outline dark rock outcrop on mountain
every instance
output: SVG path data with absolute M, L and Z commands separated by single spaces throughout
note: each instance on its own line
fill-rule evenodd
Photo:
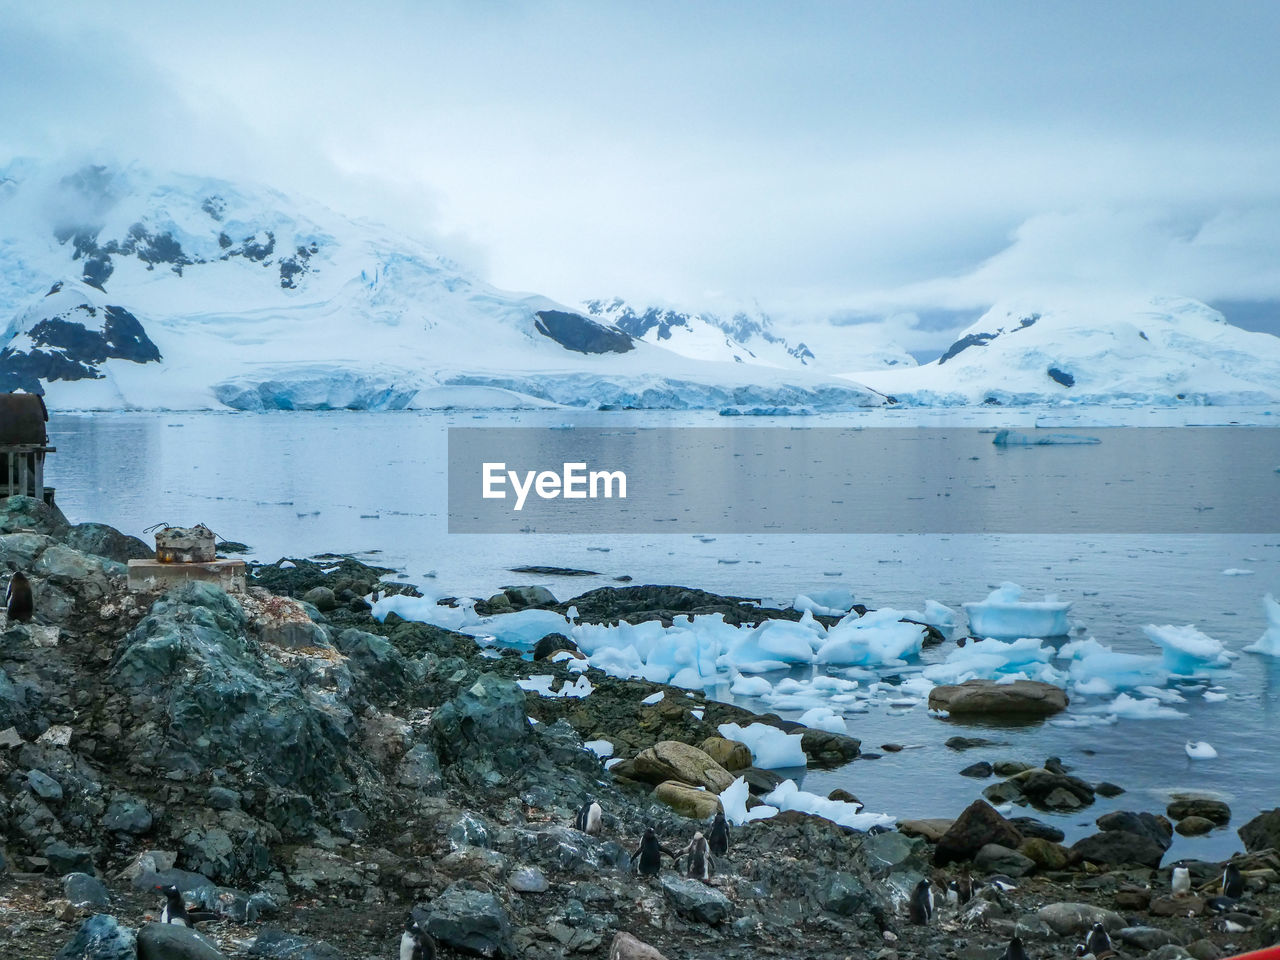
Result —
M 570 350 L 586 354 L 624 353 L 634 349 L 632 337 L 618 328 L 606 325 L 577 314 L 555 310 L 543 310 L 536 313 L 535 328 L 540 333 Z

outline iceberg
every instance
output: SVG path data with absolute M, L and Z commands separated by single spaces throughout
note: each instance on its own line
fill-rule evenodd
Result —
M 744 777 L 736 777 L 732 784 L 718 795 L 727 821 L 734 825 L 742 825 L 751 821 L 770 818 L 780 812 L 776 806 L 760 805 L 748 811 L 746 804 L 749 797 L 749 788 Z
M 855 600 L 852 593 L 845 587 L 806 591 L 806 593 L 797 595 L 792 604 L 793 609 L 826 616 L 843 616 L 853 607 Z
M 1243 648 L 1247 652 L 1276 657 L 1280 657 L 1280 605 L 1272 594 L 1268 594 L 1263 599 L 1264 609 L 1268 622 L 1268 626 L 1258 641 Z
M 773 686 L 770 682 L 760 677 L 750 677 L 739 675 L 733 681 L 730 687 L 730 693 L 735 696 L 748 697 L 758 697 L 767 695 L 772 692 Z
M 1030 679 L 1042 679 L 1047 670 L 1049 677 L 1045 682 L 1061 683 L 1063 677 L 1048 664 L 1054 655 L 1053 649 L 1043 645 L 1039 638 L 1020 638 L 1009 642 L 993 639 L 970 643 L 952 650 L 943 662 L 927 666 L 922 672 L 923 677 L 935 684 L 956 684 L 971 679 L 998 679 L 1020 675 Z
M 850 666 L 879 666 L 895 662 L 920 653 L 926 630 L 918 624 L 901 622 L 902 612 L 889 608 L 883 608 L 859 617 L 849 614 L 828 632 L 826 640 L 817 651 L 816 662 L 823 664 Z
M 1192 675 L 1202 668 L 1223 667 L 1229 665 L 1232 656 L 1219 641 L 1204 634 L 1190 624 L 1182 626 L 1148 624 L 1142 628 L 1148 638 L 1163 650 L 1163 664 L 1170 673 L 1177 675 Z
M 802 736 L 798 734 L 789 734 L 775 727 L 760 723 L 752 723 L 745 728 L 735 723 L 725 723 L 718 726 L 720 736 L 743 743 L 750 749 L 754 765 L 766 769 L 774 769 L 806 766 L 807 758 L 801 747 Z
M 1091 712 L 1099 713 L 1123 719 L 1145 720 L 1150 719 L 1178 719 L 1188 717 L 1186 713 L 1165 705 L 1157 698 L 1144 699 L 1133 697 L 1125 693 L 1120 693 L 1113 702 L 1092 708 Z
M 1161 685 L 1167 682 L 1168 674 L 1158 657 L 1117 652 L 1093 638 L 1065 643 L 1058 651 L 1059 658 L 1071 660 L 1068 672 L 1077 694 L 1110 695 L 1115 691 Z
M 1001 639 L 1064 636 L 1068 633 L 1067 614 L 1073 603 L 1058 601 L 1053 595 L 1046 595 L 1045 601 L 1021 601 L 1023 590 L 1019 585 L 1006 581 L 982 602 L 965 602 L 963 606 L 969 618 L 970 631 L 973 635 Z
M 395 613 L 403 619 L 426 623 L 446 629 L 457 631 L 478 623 L 480 618 L 474 612 L 475 599 L 461 600 L 458 606 L 441 605 L 437 602 L 445 594 L 428 594 L 418 598 L 402 594 L 384 596 L 372 605 L 371 615 L 380 622 L 384 622 L 388 614 Z
M 1006 429 L 1001 429 L 994 435 L 993 444 L 1000 446 L 1070 445 L 1089 445 L 1101 443 L 1099 438 L 1060 433 L 1029 435 Z
M 777 807 L 780 811 L 796 811 L 823 817 L 848 828 L 865 831 L 877 826 L 892 827 L 896 822 L 896 818 L 890 815 L 875 813 L 862 813 L 862 804 L 828 799 L 800 790 L 794 780 L 786 780 L 762 799 L 764 803 Z

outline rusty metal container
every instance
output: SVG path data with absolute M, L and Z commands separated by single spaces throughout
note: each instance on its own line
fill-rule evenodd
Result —
M 17 393 L 0 393 L 0 446 L 42 446 L 47 443 L 46 424 L 48 417 L 43 398 L 37 394 Z
M 215 534 L 203 524 L 199 524 L 192 528 L 165 527 L 156 531 L 156 559 L 162 563 L 207 563 L 216 560 Z

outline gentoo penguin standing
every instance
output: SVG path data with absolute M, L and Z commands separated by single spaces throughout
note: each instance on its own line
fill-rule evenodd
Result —
M 1113 952 L 1111 941 L 1102 923 L 1095 923 L 1086 940 L 1085 946 L 1088 952 L 1099 958 Z
M 645 876 L 655 875 L 660 871 L 662 851 L 653 827 L 646 828 L 639 846 L 633 855 L 638 873 Z
M 922 879 L 913 890 L 909 904 L 909 918 L 912 923 L 918 925 L 927 925 L 930 921 L 934 909 L 933 896 L 930 882 L 926 879 Z
M 1221 882 L 1223 895 L 1235 899 L 1240 899 L 1244 892 L 1244 880 L 1239 868 L 1233 863 L 1227 863 L 1223 873 Z
M 1175 866 L 1172 871 L 1171 884 L 1172 894 L 1175 896 L 1183 896 L 1189 894 L 1191 887 L 1191 881 L 1189 869 L 1184 867 Z
M 407 920 L 400 942 L 399 960 L 435 960 L 437 955 L 435 941 L 420 926 L 411 915 Z
M 1021 938 L 1015 934 L 1011 939 L 1002 955 L 1001 960 L 1028 960 Z
M 686 877 L 706 882 L 710 880 L 712 867 L 710 847 L 708 842 L 701 832 L 695 832 L 694 836 L 681 855 L 687 857 L 686 868 Z
M 7 623 L 28 622 L 32 619 L 34 609 L 33 596 L 29 580 L 20 571 L 14 571 L 10 578 L 6 593 Z
M 722 810 L 717 812 L 708 838 L 711 853 L 717 856 L 726 856 L 729 846 L 729 832 L 726 818 Z
M 575 826 L 579 831 L 591 835 L 597 835 L 601 832 L 602 820 L 602 810 L 599 804 L 593 798 L 588 798 L 577 813 L 575 820 Z
M 194 912 L 188 910 L 183 897 L 178 888 L 173 884 L 166 886 L 157 885 L 156 889 L 161 891 L 165 897 L 165 903 L 161 912 L 160 924 L 172 924 L 191 927 L 196 923 L 217 919 L 217 914 L 202 911 Z

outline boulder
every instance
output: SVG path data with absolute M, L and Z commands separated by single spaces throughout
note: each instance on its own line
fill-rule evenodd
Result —
M 1060 843 L 1064 838 L 1064 832 L 1058 828 L 1031 817 L 1025 816 L 1010 818 L 1009 822 L 1015 826 L 1024 838 L 1040 838 L 1055 843 Z
M 952 862 L 970 860 L 986 845 L 993 844 L 1016 850 L 1023 838 L 1014 826 L 983 800 L 976 800 L 967 807 L 938 841 L 934 854 L 934 864 L 944 866 Z
M 155 559 L 155 550 L 139 538 L 125 534 L 105 524 L 90 522 L 84 522 L 71 527 L 62 539 L 65 545 L 77 551 L 102 557 L 120 563 L 135 559 Z
M 498 899 L 491 893 L 468 889 L 458 881 L 448 887 L 427 906 L 416 906 L 412 912 L 414 917 L 427 932 L 440 943 L 464 953 L 477 954 L 484 957 L 514 957 L 515 953 L 511 939 L 511 926 L 506 910 Z
M 309 603 L 322 613 L 327 613 L 337 609 L 338 605 L 337 597 L 331 588 L 324 586 L 316 586 L 306 591 L 301 598 L 304 602 Z
M 208 940 L 194 929 L 175 924 L 146 923 L 140 930 L 137 937 L 137 960 L 225 960 L 225 956 Z
M 713 816 L 722 808 L 717 794 L 676 781 L 665 781 L 657 786 L 654 791 L 654 797 L 683 816 L 697 820 L 703 820 Z
M 1061 902 L 1043 906 L 1036 914 L 1037 918 L 1049 926 L 1055 934 L 1062 937 L 1075 936 L 1089 932 L 1095 923 L 1102 923 L 1105 929 L 1118 929 L 1126 925 L 1121 915 L 1107 909 L 1084 903 Z
M 732 903 L 721 891 L 698 880 L 675 876 L 668 874 L 661 877 L 660 882 L 665 896 L 677 913 L 690 920 L 714 926 L 724 922 L 732 913 Z
M 610 947 L 609 960 L 667 960 L 664 954 L 648 944 L 644 943 L 628 933 L 620 932 L 615 935 Z
M 543 893 L 550 889 L 550 884 L 545 875 L 539 868 L 532 866 L 521 866 L 514 870 L 508 878 L 508 886 L 514 891 L 520 893 Z
M 1188 816 L 1178 822 L 1175 827 L 1176 832 L 1183 836 L 1198 836 L 1208 833 L 1215 828 L 1216 824 L 1212 820 L 1198 816 Z
M 954 823 L 954 819 L 938 818 L 924 818 L 898 821 L 897 830 L 907 836 L 919 836 L 931 843 L 937 843 L 941 838 Z
M 455 697 L 436 710 L 429 724 L 441 762 L 448 766 L 465 759 L 473 762 L 477 770 L 494 769 L 510 772 L 522 769 L 528 761 L 523 745 L 530 735 L 524 692 L 513 680 L 486 673 L 479 676 L 471 685 L 461 689 Z
M 701 745 L 702 750 L 726 770 L 732 772 L 742 770 L 752 765 L 752 756 L 749 748 L 741 742 L 716 736 L 707 738 Z
M 1137 948 L 1142 951 L 1147 952 L 1153 951 L 1170 944 L 1183 946 L 1183 939 L 1165 930 L 1148 926 L 1127 926 L 1111 932 L 1112 939 Z
M 1111 867 L 1139 865 L 1153 868 L 1158 867 L 1166 849 L 1149 837 L 1120 830 L 1106 830 L 1077 841 L 1071 848 L 1072 854 L 1085 861 Z
M 1098 827 L 1104 831 L 1121 831 L 1139 835 L 1147 838 L 1160 846 L 1162 850 L 1167 850 L 1172 842 L 1172 828 L 1167 820 L 1147 812 L 1115 811 L 1101 816 L 1095 821 Z
M 874 903 L 875 899 L 861 880 L 851 873 L 838 872 L 831 877 L 822 895 L 822 903 L 823 909 L 842 916 L 857 916 L 866 912 Z
M 48 862 L 48 871 L 53 874 L 60 875 L 77 872 L 94 873 L 93 851 L 85 848 L 72 848 L 61 841 L 52 841 L 43 848 L 42 855 Z
M 858 757 L 860 753 L 860 741 L 848 735 L 810 728 L 805 728 L 801 731 L 801 748 L 810 764 L 818 766 L 833 766 L 840 765 Z
M 56 960 L 137 960 L 137 936 L 134 931 L 121 925 L 114 917 L 97 913 L 82 924 L 74 937 L 56 956 Z
M 731 786 L 734 779 L 722 766 L 702 750 L 677 741 L 669 740 L 660 742 L 636 755 L 633 768 L 638 779 L 657 784 L 672 780 L 695 786 L 701 786 L 717 794 Z
M 1018 851 L 998 844 L 990 843 L 980 848 L 973 858 L 976 866 L 987 873 L 997 873 L 1015 877 L 1021 877 L 1033 871 L 1036 866 L 1036 862 Z
M 1232 817 L 1229 805 L 1222 801 L 1210 798 L 1190 796 L 1175 796 L 1166 809 L 1166 814 L 1171 820 L 1178 821 L 1194 816 L 1210 820 L 1216 825 L 1227 825 Z
M 970 765 L 960 771 L 961 776 L 976 778 L 986 778 L 992 776 L 993 772 L 993 767 L 991 763 L 985 761 L 981 761 Z
M 62 878 L 64 896 L 73 906 L 106 907 L 110 904 L 110 896 L 105 886 L 93 876 L 78 871 Z
M 1035 804 L 1053 809 L 1075 809 L 1080 806 L 1094 803 L 1094 791 L 1091 785 L 1081 779 L 1062 772 L 1057 772 L 1044 768 L 1034 768 L 1022 772 L 1012 777 L 1009 782 L 1014 783 L 1028 800 Z M 1070 794 L 1076 802 L 1075 806 L 1061 794 Z
M 1237 831 L 1244 844 L 1246 851 L 1251 852 L 1267 849 L 1280 849 L 1280 807 L 1260 813 Z
M 548 588 L 539 585 L 503 587 L 503 593 L 514 608 L 518 609 L 526 607 L 548 607 L 555 606 L 558 601 Z
M 273 928 L 263 928 L 248 951 L 250 957 L 270 958 L 270 960 L 345 960 L 345 955 L 329 944 Z
M 1064 691 L 1054 685 L 1037 681 L 1019 680 L 1007 684 L 984 679 L 974 679 L 958 685 L 945 685 L 936 687 L 929 693 L 928 709 L 945 711 L 954 716 L 978 715 L 1038 718 L 1051 716 L 1065 709 L 1069 701 Z
M 1038 868 L 1046 870 L 1061 870 L 1068 866 L 1071 860 L 1071 854 L 1068 849 L 1055 842 L 1039 837 L 1027 837 L 1018 848 L 1018 853 L 1031 860 Z
M 145 803 L 137 798 L 123 794 L 117 794 L 111 801 L 101 819 L 102 828 L 112 832 L 134 835 L 143 834 L 150 830 L 153 823 L 153 816 Z
M 547 660 L 559 651 L 568 651 L 578 655 L 579 651 L 574 641 L 560 633 L 550 633 L 540 638 L 533 650 L 533 660 L 538 661 Z

